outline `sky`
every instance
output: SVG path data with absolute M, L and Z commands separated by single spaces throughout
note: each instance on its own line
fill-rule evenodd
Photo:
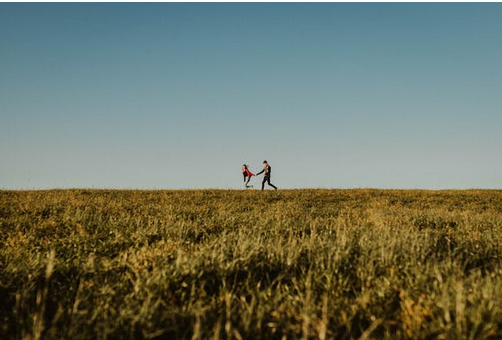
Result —
M 422 188 L 427 189 L 502 188 L 502 4 L 370 3 L 273 4 L 269 3 L 107 3 L 0 3 L 0 189 L 95 188 L 176 189 L 207 188 L 242 188 L 241 164 L 249 164 L 252 171 L 259 171 L 265 158 L 273 169 L 272 182 L 280 188 Z M 259 187 L 261 178 L 251 182 Z

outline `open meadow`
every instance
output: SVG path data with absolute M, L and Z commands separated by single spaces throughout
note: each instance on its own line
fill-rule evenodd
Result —
M 465 340 L 502 339 L 502 191 L 414 191 L 362 190 L 287 190 L 276 192 L 217 190 L 171 191 L 82 190 L 0 191 L 0 339 L 348 339 L 438 339 Z

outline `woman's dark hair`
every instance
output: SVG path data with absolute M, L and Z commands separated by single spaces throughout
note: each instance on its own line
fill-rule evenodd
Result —
M 248 169 L 248 166 L 245 164 L 242 165 L 246 168 L 244 169 Z

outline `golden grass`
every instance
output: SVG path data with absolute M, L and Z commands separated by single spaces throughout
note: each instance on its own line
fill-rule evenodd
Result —
M 50 191 L 0 192 L 0 339 L 419 339 L 502 339 L 502 191 L 296 190 L 274 192 L 217 190 L 169 191 L 54 190 Z

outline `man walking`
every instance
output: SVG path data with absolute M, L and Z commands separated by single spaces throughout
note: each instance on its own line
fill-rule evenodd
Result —
M 264 186 L 267 181 L 268 185 L 272 187 L 276 190 L 277 190 L 277 187 L 272 184 L 271 184 L 270 180 L 271 176 L 271 168 L 267 161 L 265 161 L 267 160 L 263 161 L 264 167 L 264 169 L 255 175 L 257 176 L 263 173 L 264 173 L 264 177 L 262 183 L 262 190 L 264 190 Z

